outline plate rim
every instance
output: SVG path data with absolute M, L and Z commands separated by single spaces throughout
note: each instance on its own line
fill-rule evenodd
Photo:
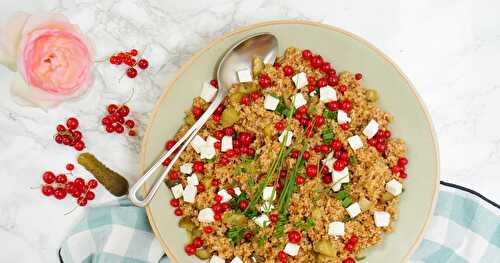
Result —
M 406 75 L 396 63 L 384 53 L 368 41 L 357 35 L 341 28 L 319 22 L 296 19 L 281 19 L 255 23 L 237 28 L 214 39 L 207 45 L 193 54 L 176 72 L 174 78 L 169 82 L 159 98 L 156 102 L 148 121 L 141 144 L 141 148 L 139 158 L 139 166 L 142 173 L 146 168 L 145 159 L 145 155 L 150 135 L 150 130 L 154 119 L 156 119 L 161 103 L 169 93 L 170 89 L 193 63 L 200 56 L 221 42 L 230 37 L 237 34 L 242 33 L 262 27 L 272 25 L 293 24 L 313 26 L 341 33 L 361 42 L 388 62 L 403 78 L 407 83 L 424 113 L 431 132 L 434 152 L 434 156 L 436 161 L 436 178 L 434 184 L 434 188 L 431 207 L 428 212 L 424 224 L 420 230 L 419 234 L 411 247 L 407 252 L 402 262 L 406 262 L 413 254 L 423 239 L 426 230 L 431 222 L 432 216 L 436 206 L 439 191 L 440 173 L 440 162 L 439 147 L 435 129 L 429 112 L 425 103 L 417 92 L 415 87 Z M 148 204 L 145 208 L 150 225 L 163 250 L 174 263 L 181 263 L 170 250 L 166 243 L 162 239 L 157 226 L 151 214 L 150 206 Z

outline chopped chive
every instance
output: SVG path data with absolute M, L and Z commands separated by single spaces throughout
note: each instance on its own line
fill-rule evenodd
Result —
M 323 112 L 323 116 L 328 119 L 332 119 L 336 121 L 337 119 L 337 111 L 333 112 L 328 110 L 329 109 L 325 109 Z
M 339 191 L 336 195 L 336 198 L 339 200 L 344 200 L 345 198 L 349 196 L 349 194 L 345 191 L 341 190 L 343 191 Z
M 358 162 L 356 157 L 354 156 L 350 156 L 349 159 L 349 164 L 354 165 L 356 165 Z

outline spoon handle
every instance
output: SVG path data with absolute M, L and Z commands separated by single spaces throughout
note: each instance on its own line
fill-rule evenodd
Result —
M 135 205 L 140 207 L 144 207 L 150 202 L 161 185 L 176 161 L 198 132 L 208 120 L 226 96 L 227 92 L 224 88 L 219 88 L 216 96 L 208 108 L 202 115 L 193 125 L 178 141 L 173 147 L 159 157 L 157 160 L 141 178 L 130 188 L 128 196 L 131 202 Z M 174 153 L 180 146 L 180 149 L 167 166 L 165 170 L 162 172 L 161 176 L 157 178 L 151 189 L 145 189 L 145 197 L 143 198 L 139 197 L 139 193 L 148 179 L 152 177 L 166 159 Z

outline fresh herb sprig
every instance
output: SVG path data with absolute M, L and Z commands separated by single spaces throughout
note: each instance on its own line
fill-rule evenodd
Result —
M 234 245 L 232 246 L 236 245 L 240 244 L 240 243 L 243 238 L 245 233 L 246 233 L 247 229 L 243 227 L 232 227 L 234 228 L 230 228 L 226 233 L 226 236 L 231 239 L 231 243 Z

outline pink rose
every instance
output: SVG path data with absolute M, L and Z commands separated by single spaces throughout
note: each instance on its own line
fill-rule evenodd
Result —
M 1 32 L 0 41 L 0 62 L 16 72 L 11 88 L 12 94 L 20 98 L 22 104 L 45 108 L 54 107 L 66 99 L 75 98 L 84 93 L 92 83 L 92 72 L 93 56 L 90 46 L 77 26 L 70 23 L 67 18 L 59 14 L 32 15 L 24 13 L 18 13 L 12 17 Z

